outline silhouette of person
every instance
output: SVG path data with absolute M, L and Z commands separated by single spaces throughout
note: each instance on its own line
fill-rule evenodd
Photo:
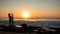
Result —
M 8 13 L 9 21 L 9 26 L 13 26 L 13 20 L 14 22 L 13 17 L 13 12 L 12 14 Z
M 9 27 L 11 24 L 11 16 L 9 12 L 8 16 L 9 18 Z
M 13 20 L 14 22 L 13 17 L 13 12 L 11 17 L 12 21 L 12 27 L 13 25 Z

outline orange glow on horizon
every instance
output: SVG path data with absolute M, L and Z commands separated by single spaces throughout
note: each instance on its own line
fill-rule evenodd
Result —
M 23 11 L 19 12 L 21 11 L 17 12 L 18 11 L 13 12 L 14 17 L 15 19 L 26 18 L 24 19 L 33 18 L 60 18 L 59 14 L 60 16 L 60 14 L 56 13 L 52 13 L 46 12 L 47 13 L 41 12 L 35 12 L 27 10 Z M 8 18 L 8 12 L 1 12 L 0 15 L 1 13 L 0 18 Z
M 30 16 L 29 12 L 28 11 L 24 11 L 23 13 L 22 11 L 22 18 L 29 18 Z

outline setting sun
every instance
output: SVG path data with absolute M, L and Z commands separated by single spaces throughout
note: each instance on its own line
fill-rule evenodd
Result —
M 23 12 L 22 15 L 23 18 L 29 18 L 29 13 L 27 12 Z

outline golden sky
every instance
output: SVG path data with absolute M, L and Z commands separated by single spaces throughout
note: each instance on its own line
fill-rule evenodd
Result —
M 60 18 L 60 0 L 0 0 L 0 18 L 8 18 L 8 13 L 13 13 L 14 14 L 14 18 L 23 18 L 22 15 L 25 11 L 28 12 L 29 16 L 29 18 Z

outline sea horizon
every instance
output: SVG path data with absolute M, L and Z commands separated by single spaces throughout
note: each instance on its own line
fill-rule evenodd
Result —
M 29 19 L 14 19 L 14 21 L 18 20 L 29 21 L 60 21 L 60 19 L 52 18 L 54 19 L 50 18 L 32 18 L 34 19 L 31 18 Z M 3 20 L 10 20 L 8 19 L 0 19 L 0 21 Z
M 16 25 L 27 24 L 29 26 L 35 26 L 39 27 L 43 26 L 56 27 L 60 27 L 60 19 L 14 19 L 14 25 Z M 0 24 L 2 24 L 6 26 L 8 26 L 9 22 L 9 20 L 7 19 L 0 19 Z

